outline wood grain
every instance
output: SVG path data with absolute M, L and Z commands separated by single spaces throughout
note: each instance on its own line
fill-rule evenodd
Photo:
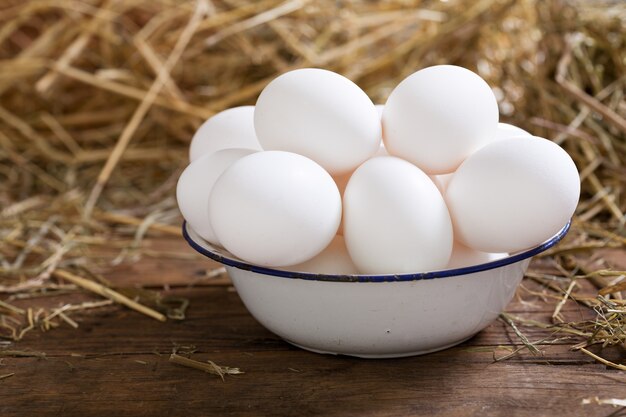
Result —
M 0 416 L 98 416 L 102 415 L 163 416 L 241 416 L 264 415 L 289 416 L 422 416 L 521 416 L 568 415 L 605 416 L 621 411 L 610 406 L 580 405 L 583 398 L 626 398 L 626 373 L 610 369 L 587 356 L 570 350 L 571 341 L 564 340 L 552 345 L 541 345 L 542 355 L 534 356 L 525 351 L 506 361 L 494 363 L 494 357 L 506 354 L 504 347 L 516 346 L 520 342 L 507 325 L 498 320 L 471 340 L 455 348 L 419 357 L 385 360 L 369 360 L 313 354 L 291 346 L 261 327 L 249 314 L 225 278 L 198 286 L 196 271 L 205 271 L 209 263 L 201 259 L 181 261 L 157 260 L 146 257 L 135 265 L 118 267 L 105 276 L 117 284 L 159 286 L 170 285 L 169 294 L 188 298 L 191 303 L 186 320 L 161 323 L 119 306 L 105 307 L 74 318 L 80 325 L 75 331 L 68 326 L 46 333 L 30 332 L 25 339 L 10 348 L 46 353 L 46 359 L 4 357 L 0 366 L 0 375 L 15 374 L 0 381 Z M 170 363 L 168 358 L 173 349 L 185 349 L 195 346 L 194 360 L 211 360 L 220 365 L 240 368 L 245 374 L 226 377 L 224 382 L 218 377 Z M 540 320 L 547 320 L 555 307 L 520 290 L 519 299 L 510 304 L 508 312 Z M 184 252 L 185 244 L 175 239 L 158 243 L 161 249 Z M 550 336 L 546 330 L 524 327 L 523 331 L 533 341 Z M 624 350 L 606 349 L 601 354 L 614 361 L 626 361 Z M 563 311 L 567 315 L 581 315 L 589 312 L 568 301 Z M 537 285 L 527 280 L 525 286 Z

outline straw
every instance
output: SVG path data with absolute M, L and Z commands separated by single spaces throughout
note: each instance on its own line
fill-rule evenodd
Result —
M 169 300 L 154 290 L 115 288 L 103 278 L 118 264 L 135 262 L 144 257 L 187 259 L 194 256 L 148 249 L 144 243 L 155 238 L 180 238 L 181 218 L 175 205 L 176 178 L 188 163 L 189 139 L 204 120 L 227 107 L 253 104 L 263 87 L 281 72 L 309 66 L 323 67 L 348 76 L 366 91 L 374 102 L 383 104 L 395 85 L 418 68 L 444 63 L 462 65 L 480 74 L 493 88 L 499 103 L 502 120 L 559 143 L 573 157 L 581 173 L 581 199 L 567 240 L 539 257 L 520 289 L 519 296 L 537 298 L 554 317 L 545 322 L 505 315 L 503 319 L 520 338 L 522 349 L 540 350 L 550 339 L 532 342 L 524 334 L 524 327 L 535 327 L 573 337 L 573 348 L 586 350 L 591 345 L 622 347 L 625 342 L 624 268 L 611 261 L 610 252 L 626 248 L 626 4 L 612 1 L 483 0 L 464 4 L 457 2 L 356 1 L 348 2 L 295 0 L 154 2 L 143 0 L 96 0 L 88 2 L 11 2 L 0 9 L 0 240 L 0 338 L 13 342 L 32 332 L 80 325 L 80 316 L 101 308 L 127 308 L 155 319 L 184 319 L 187 300 Z M 571 302 L 590 312 L 592 318 L 571 320 L 566 313 Z M 86 303 L 72 305 L 65 299 L 78 291 L 93 296 Z M 60 305 L 51 307 L 42 299 L 57 296 Z

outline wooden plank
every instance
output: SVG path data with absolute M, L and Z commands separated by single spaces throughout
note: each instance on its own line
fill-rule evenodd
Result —
M 234 289 L 224 286 L 171 289 L 167 294 L 188 299 L 190 303 L 186 319 L 179 322 L 171 320 L 164 324 L 119 306 L 113 306 L 91 311 L 87 314 L 70 316 L 80 325 L 78 329 L 65 328 L 52 330 L 46 333 L 31 330 L 22 342 L 34 350 L 41 350 L 51 355 L 61 355 L 68 352 L 84 354 L 101 354 L 113 351 L 128 353 L 149 353 L 154 351 L 165 352 L 171 350 L 172 343 L 191 344 L 204 347 L 206 351 L 221 349 L 284 350 L 282 342 L 262 327 L 249 315 Z M 498 320 L 470 342 L 472 346 L 492 346 L 518 344 L 519 340 L 510 327 Z M 521 304 L 515 303 L 510 311 L 520 316 L 548 322 L 553 309 L 536 303 L 537 309 L 530 310 L 532 305 L 526 304 L 524 311 Z M 538 328 L 521 326 L 522 330 L 533 342 L 550 336 L 552 331 Z M 575 303 L 570 302 L 574 313 L 589 314 L 589 310 L 579 310 Z M 563 340 L 560 344 L 572 344 Z M 76 302 L 87 298 L 82 296 Z
M 48 415 L 131 415 L 135 416 L 204 415 L 349 415 L 384 416 L 428 415 L 462 416 L 471 415 L 514 415 L 519 416 L 572 415 L 604 416 L 610 413 L 606 408 L 580 405 L 582 399 L 597 396 L 604 398 L 623 398 L 626 376 L 617 372 L 607 372 L 603 367 L 572 365 L 553 366 L 519 363 L 491 363 L 487 360 L 475 360 L 477 355 L 459 348 L 421 357 L 391 360 L 365 360 L 317 355 L 291 348 L 280 352 L 215 352 L 195 355 L 195 359 L 210 359 L 221 364 L 241 367 L 245 374 L 226 378 L 225 382 L 214 376 L 168 363 L 166 356 L 148 355 L 123 355 L 90 359 L 58 357 L 41 360 L 29 358 L 7 360 L 2 372 L 15 372 L 14 376 L 0 382 L 0 411 L 3 416 Z
M 114 285 L 125 286 L 166 287 L 194 285 L 228 285 L 229 281 L 226 275 L 207 278 L 207 273 L 221 267 L 218 263 L 197 253 L 181 238 L 160 238 L 145 240 L 142 247 L 146 253 L 141 255 L 139 262 L 133 262 L 132 258 L 107 272 L 106 276 Z
M 248 313 L 226 277 L 214 282 L 198 282 L 196 276 L 211 263 L 201 258 L 170 260 L 145 257 L 136 264 L 117 267 L 104 275 L 120 288 L 143 285 L 160 288 L 164 285 L 171 287 L 165 294 L 190 299 L 186 320 L 161 323 L 117 305 L 70 316 L 80 324 L 78 330 L 65 326 L 46 333 L 31 330 L 24 340 L 7 348 L 46 353 L 46 359 L 3 357 L 0 363 L 0 375 L 15 375 L 0 380 L 0 413 L 3 417 L 35 415 L 127 415 L 140 416 L 273 415 L 454 416 L 477 415 L 537 416 L 544 415 L 574 415 L 605 416 L 616 410 L 606 406 L 580 404 L 583 398 L 626 398 L 626 374 L 598 363 L 584 354 L 569 350 L 572 340 L 561 340 L 552 345 L 539 345 L 543 354 L 535 356 L 524 350 L 506 361 L 494 363 L 494 358 L 505 355 L 521 343 L 510 327 L 498 320 L 476 336 L 458 347 L 420 357 L 386 360 L 368 360 L 314 354 L 292 347 L 262 327 Z M 224 382 L 215 376 L 169 363 L 168 356 L 175 348 L 185 349 L 195 346 L 193 358 L 241 368 L 246 374 L 226 377 Z M 507 310 L 518 316 L 549 322 L 555 303 L 521 289 Z M 567 317 L 591 317 L 589 310 L 569 300 L 562 311 Z M 552 336 L 550 330 L 521 326 L 522 330 L 532 342 Z M 626 359 L 624 349 L 605 349 L 600 352 L 596 346 L 593 351 L 622 364 Z M 186 248 L 180 240 L 168 240 L 157 243 L 159 249 L 181 254 Z M 539 284 L 527 279 L 523 285 L 535 293 L 542 289 Z M 87 294 L 71 295 L 71 301 L 86 300 Z M 44 301 L 55 306 L 61 298 L 50 297 Z M 540 260 L 536 267 L 545 267 Z

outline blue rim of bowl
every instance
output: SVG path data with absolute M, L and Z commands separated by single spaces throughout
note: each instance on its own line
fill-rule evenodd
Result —
M 401 282 L 434 279 L 466 275 L 493 269 L 516 263 L 534 256 L 556 245 L 569 231 L 571 224 L 571 219 L 563 228 L 552 237 L 543 243 L 526 251 L 487 263 L 466 267 L 428 272 L 399 274 L 353 275 L 320 274 L 273 269 L 248 263 L 222 255 L 216 251 L 212 251 L 205 248 L 191 237 L 187 229 L 187 222 L 183 222 L 182 229 L 183 236 L 192 248 L 203 255 L 225 265 L 256 273 L 284 278 L 332 282 Z

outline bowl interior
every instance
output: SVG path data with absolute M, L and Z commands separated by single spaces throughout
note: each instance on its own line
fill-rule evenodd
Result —
M 239 259 L 225 249 L 212 244 L 203 239 L 193 231 L 187 222 L 183 223 L 182 229 L 184 237 L 192 248 L 201 254 L 225 265 L 261 274 L 286 278 L 342 282 L 391 282 L 443 278 L 470 274 L 500 267 L 521 261 L 543 252 L 557 244 L 569 231 L 571 220 L 562 229 L 549 239 L 539 245 L 524 251 L 490 262 L 472 266 L 445 270 L 401 274 L 355 275 L 321 274 L 282 270 L 251 264 Z

